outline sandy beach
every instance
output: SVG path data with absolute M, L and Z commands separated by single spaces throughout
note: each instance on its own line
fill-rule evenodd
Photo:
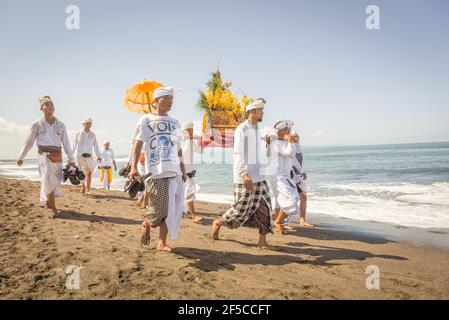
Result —
M 82 195 L 76 187 L 64 185 L 62 197 L 57 202 L 62 213 L 53 220 L 46 219 L 47 209 L 40 208 L 38 202 L 39 182 L 0 178 L 1 202 L 0 209 L 0 299 L 449 299 L 449 251 L 444 249 L 389 240 L 383 237 L 369 237 L 360 234 L 330 229 L 321 224 L 314 229 L 302 229 L 293 224 L 297 230 L 288 235 L 271 234 L 269 241 L 277 247 L 278 251 L 260 251 L 255 246 L 257 235 L 256 230 L 245 228 L 236 230 L 222 229 L 221 240 L 213 242 L 207 238 L 214 216 L 228 206 L 197 201 L 198 212 L 205 217 L 202 224 L 193 224 L 189 216 L 183 219 L 179 241 L 169 241 L 175 252 L 171 254 L 158 253 L 154 250 L 157 234 L 153 231 L 150 249 L 140 246 L 140 225 L 144 211 L 136 206 L 123 192 L 94 190 L 93 196 Z M 80 290 L 70 290 L 65 287 L 66 269 L 70 265 L 80 266 Z M 365 272 L 368 265 L 376 265 L 380 271 L 380 289 L 367 290 L 365 283 L 368 276 Z

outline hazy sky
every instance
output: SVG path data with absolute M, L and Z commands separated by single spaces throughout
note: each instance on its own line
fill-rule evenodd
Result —
M 41 116 L 37 99 L 41 95 L 51 95 L 55 102 L 57 117 L 64 121 L 72 134 L 79 129 L 84 118 L 92 116 L 99 140 L 110 139 L 117 153 L 126 153 L 139 115 L 125 110 L 122 101 L 125 89 L 140 79 L 153 79 L 183 90 L 177 93 L 172 114 L 181 121 L 193 120 L 199 122 L 203 114 L 195 107 L 198 96 L 196 89 L 202 89 L 219 62 L 224 81 L 232 81 L 235 91 L 268 100 L 263 126 L 271 126 L 277 118 L 293 119 L 305 145 L 341 145 L 444 141 L 449 139 L 449 1 L 361 1 L 357 0 L 335 1 L 255 1 L 73 1 L 10 1 L 0 0 L 0 158 L 15 158 L 23 143 L 27 125 Z M 365 26 L 365 7 L 374 4 L 380 8 L 380 30 L 368 30 Z M 69 31 L 66 27 L 66 7 L 73 4 L 80 7 L 80 30 Z

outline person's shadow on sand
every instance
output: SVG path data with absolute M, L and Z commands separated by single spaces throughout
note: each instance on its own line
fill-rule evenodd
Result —
M 299 243 L 288 243 L 288 246 L 277 246 L 276 254 L 268 254 L 273 251 L 263 251 L 268 253 L 264 255 L 259 255 L 240 252 L 228 252 L 205 249 L 199 249 L 180 247 L 174 248 L 174 253 L 183 257 L 195 260 L 190 265 L 204 271 L 217 271 L 221 269 L 234 270 L 236 264 L 259 265 L 285 265 L 294 263 L 324 266 L 333 266 L 340 265 L 340 263 L 329 261 L 354 260 L 358 260 L 362 261 L 369 258 L 376 258 L 396 260 L 407 260 L 407 258 L 390 255 L 376 255 L 369 252 L 357 250 L 337 248 L 322 246 L 315 246 L 309 247 L 309 244 Z M 249 247 L 256 247 L 256 245 L 244 243 L 236 240 L 225 240 L 236 242 Z M 312 259 L 304 259 L 293 255 L 299 255 L 308 256 Z
M 370 234 L 367 232 L 351 230 L 352 231 L 342 230 L 338 230 L 338 228 L 324 224 L 319 225 L 314 228 L 307 228 L 299 227 L 295 226 L 295 230 L 288 233 L 289 235 L 303 237 L 316 240 L 326 240 L 330 241 L 335 240 L 351 240 L 371 244 L 379 244 L 394 243 L 397 241 L 390 240 L 385 238 L 380 235 L 374 234 Z
M 110 194 L 93 194 L 88 196 L 89 198 L 94 199 L 109 199 L 124 200 L 135 201 L 135 199 L 131 199 L 126 192 L 126 195 L 124 192 L 123 196 L 119 196 Z
M 92 214 L 90 215 L 73 211 L 62 211 L 56 215 L 56 219 L 75 220 L 79 221 L 100 222 L 106 222 L 114 224 L 131 225 L 137 225 L 143 222 L 127 218 L 95 215 Z

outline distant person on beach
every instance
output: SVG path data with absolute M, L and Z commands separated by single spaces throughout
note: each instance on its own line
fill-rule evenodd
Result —
M 213 222 L 212 237 L 215 240 L 219 238 L 220 226 L 225 225 L 232 229 L 243 226 L 252 227 L 258 227 L 259 235 L 258 247 L 262 249 L 274 249 L 266 242 L 266 234 L 272 233 L 271 214 L 271 203 L 269 187 L 265 178 L 261 173 L 260 155 L 261 147 L 261 141 L 258 123 L 262 121 L 265 101 L 261 98 L 249 104 L 246 108 L 246 113 L 247 119 L 237 127 L 234 133 L 234 203 L 231 208 Z
M 152 174 L 146 185 L 149 202 L 149 209 L 141 228 L 142 234 L 141 243 L 147 246 L 150 242 L 150 227 L 154 228 L 159 227 L 159 238 L 156 247 L 157 251 L 169 252 L 173 250 L 167 245 L 167 234 L 173 240 L 177 239 L 182 218 L 184 203 L 184 192 L 183 187 L 186 180 L 185 169 L 182 160 L 181 137 L 181 127 L 180 122 L 167 114 L 172 109 L 174 89 L 169 87 L 158 87 L 153 94 L 153 104 L 149 113 L 139 119 L 132 153 L 131 170 L 128 177 L 132 179 L 138 175 L 138 165 L 143 143 L 145 143 L 146 172 Z
M 289 220 L 295 215 L 299 215 L 299 209 L 298 205 L 299 199 L 299 195 L 294 181 L 291 175 L 292 167 L 292 163 L 295 158 L 295 154 L 296 150 L 293 143 L 293 137 L 289 134 L 293 125 L 293 121 L 284 120 L 277 121 L 274 127 L 277 131 L 278 135 L 277 139 L 269 144 L 270 152 L 270 161 L 274 162 L 274 168 L 271 181 L 274 196 L 276 200 L 276 205 L 279 209 L 279 211 L 275 217 L 275 230 L 285 235 L 287 229 L 284 222 Z
M 104 189 L 110 190 L 110 186 L 112 182 L 112 166 L 114 166 L 114 170 L 117 171 L 117 167 L 113 151 L 110 147 L 110 141 L 106 140 L 103 145 L 104 147 L 100 155 L 101 159 L 100 168 L 100 180 L 101 184 Z
M 63 179 L 62 174 L 63 165 L 62 164 L 62 152 L 61 144 L 68 158 L 68 166 L 76 167 L 74 158 L 68 137 L 65 125 L 58 119 L 54 115 L 55 108 L 52 100 L 49 96 L 45 96 L 39 99 L 40 105 L 40 109 L 44 115 L 41 119 L 34 121 L 31 125 L 30 131 L 23 148 L 20 153 L 17 162 L 17 166 L 22 166 L 25 158 L 33 146 L 35 141 L 38 149 L 38 160 L 39 172 L 41 180 L 40 199 L 40 204 L 52 210 L 49 217 L 54 218 L 58 212 L 56 205 L 55 198 L 60 196 L 59 186 Z
M 293 144 L 295 151 L 295 158 L 293 162 L 292 170 L 292 174 L 294 178 L 299 195 L 300 199 L 300 226 L 310 228 L 315 226 L 306 221 L 307 197 L 307 185 L 306 181 L 307 179 L 307 175 L 303 168 L 303 160 L 302 147 L 300 143 L 300 138 L 298 134 L 292 130 Z
M 193 122 L 185 122 L 182 126 L 183 133 L 182 140 L 182 148 L 183 160 L 185 167 L 186 172 L 187 180 L 184 185 L 184 192 L 185 210 L 191 214 L 193 223 L 198 223 L 203 219 L 196 214 L 194 203 L 197 187 L 195 180 L 196 171 L 194 163 L 194 152 L 201 153 L 201 148 L 199 144 L 199 137 L 194 137 L 193 132 Z
M 90 191 L 92 178 L 92 175 L 101 159 L 101 155 L 95 133 L 91 130 L 92 126 L 92 119 L 89 118 L 83 121 L 83 129 L 76 133 L 73 145 L 73 153 L 76 155 L 79 166 L 86 176 L 86 179 L 82 181 L 81 188 L 81 192 L 90 195 Z M 93 158 L 92 152 L 94 152 L 96 157 L 96 162 Z

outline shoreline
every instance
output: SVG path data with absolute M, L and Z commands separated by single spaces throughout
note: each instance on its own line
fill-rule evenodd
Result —
M 372 238 L 385 238 L 397 241 L 403 241 L 416 246 L 430 246 L 449 251 L 449 228 L 420 227 L 403 225 L 371 220 L 359 220 L 327 214 L 308 212 L 307 217 L 310 222 L 314 224 L 318 224 L 329 229 L 337 231 L 350 233 Z M 0 179 L 8 179 L 35 182 L 35 180 L 30 180 L 26 178 L 10 175 L 0 174 Z M 208 201 L 202 199 L 195 202 L 227 207 L 231 204 L 222 202 Z M 127 196 L 122 190 L 111 188 L 111 192 L 117 192 Z M 100 192 L 104 191 L 100 188 L 92 187 L 92 189 Z M 298 224 L 293 222 L 292 225 L 296 227 Z M 61 185 L 71 186 L 69 183 Z M 202 194 L 202 198 L 208 194 Z
M 0 186 L 3 190 L 0 211 L 0 299 L 276 299 L 449 299 L 449 252 L 429 245 L 414 245 L 381 235 L 362 232 L 351 232 L 324 220 L 314 229 L 299 228 L 287 235 L 274 234 L 268 236 L 269 243 L 276 247 L 276 251 L 260 250 L 256 249 L 257 231 L 249 228 L 229 229 L 223 227 L 220 240 L 212 241 L 208 238 L 213 218 L 228 206 L 196 201 L 197 212 L 204 218 L 201 224 L 194 224 L 189 217 L 183 217 L 179 240 L 167 242 L 173 247 L 173 254 L 156 253 L 154 249 L 158 233 L 153 230 L 150 248 L 140 246 L 140 226 L 145 210 L 139 209 L 123 192 L 95 190 L 92 196 L 81 195 L 77 186 L 62 185 L 62 197 L 56 201 L 61 212 L 53 221 L 46 218 L 47 209 L 40 208 L 38 202 L 39 183 L 22 180 L 0 178 Z M 66 289 L 67 266 L 80 267 L 80 290 Z M 380 289 L 367 289 L 367 267 L 374 265 L 380 269 Z

